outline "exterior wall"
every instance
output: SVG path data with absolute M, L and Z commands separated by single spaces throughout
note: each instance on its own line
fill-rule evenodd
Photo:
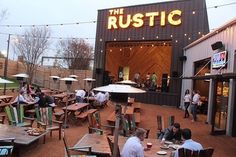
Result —
M 222 41 L 222 42 L 225 47 L 226 52 L 227 50 L 228 59 L 227 68 L 224 68 L 220 70 L 211 68 L 211 74 L 231 73 L 235 73 L 236 71 L 236 65 L 235 67 L 236 61 L 235 57 L 236 47 L 236 22 L 234 22 L 234 24 L 230 26 L 219 32 L 216 31 L 214 35 L 189 48 L 188 47 L 184 53 L 184 54 L 187 58 L 187 59 L 183 66 L 183 77 L 189 77 L 194 76 L 194 62 L 208 58 L 212 57 L 215 51 L 212 50 L 211 45 L 216 42 L 218 41 Z M 230 79 L 229 90 L 228 112 L 228 116 L 226 129 L 226 134 L 231 135 L 230 128 L 232 128 L 232 123 L 231 125 L 233 114 L 231 110 L 234 106 L 234 98 L 235 92 L 234 87 L 234 80 Z M 212 113 L 211 111 L 213 103 L 213 95 L 212 90 L 213 92 L 214 85 L 211 80 L 209 88 L 210 88 L 209 92 L 208 105 L 208 122 L 212 121 L 211 120 Z M 189 79 L 183 79 L 182 83 L 182 87 L 181 98 L 185 97 L 184 96 L 184 93 L 186 89 L 194 90 L 192 88 L 193 81 Z M 183 100 L 181 99 L 181 104 L 183 104 Z
M 126 7 L 120 7 L 124 9 L 124 17 L 128 14 L 134 15 L 132 14 L 140 13 L 144 14 L 148 12 L 155 12 L 166 11 L 168 14 L 170 11 L 178 9 L 182 11 L 181 19 L 182 21 L 181 25 L 177 26 L 174 26 L 167 23 L 166 26 L 160 26 L 160 17 L 155 18 L 156 22 L 155 26 L 151 27 L 148 25 L 148 21 L 145 18 L 145 23 L 142 27 L 138 28 L 133 27 L 129 27 L 125 29 L 107 29 L 107 23 L 109 15 L 109 9 L 101 10 L 98 11 L 97 24 L 96 42 L 95 49 L 95 69 L 99 69 L 94 71 L 94 78 L 96 78 L 96 86 L 100 86 L 103 85 L 103 71 L 107 69 L 105 69 L 106 48 L 106 44 L 109 42 L 130 41 L 134 42 L 145 41 L 170 40 L 172 43 L 171 71 L 170 74 L 175 77 L 181 76 L 182 72 L 182 61 L 179 60 L 179 57 L 183 56 L 183 48 L 189 44 L 193 41 L 199 38 L 204 34 L 208 33 L 209 29 L 206 8 L 205 0 L 180 0 L 176 1 L 157 3 Z M 170 79 L 169 90 L 171 94 L 177 94 L 177 99 L 179 99 L 181 88 L 181 80 L 174 79 L 176 80 Z M 164 98 L 169 99 L 168 95 Z M 195 14 L 191 13 L 196 10 Z M 177 107 L 179 104 L 174 103 Z M 112 8 L 115 9 L 120 9 L 118 8 Z M 158 101 L 155 102 L 159 103 Z
M 62 77 L 67 77 L 71 74 L 77 75 L 79 77 L 76 79 L 80 80 L 77 82 L 73 82 L 72 87 L 71 85 L 71 90 L 79 89 L 84 88 L 89 88 L 86 86 L 86 82 L 83 79 L 87 77 L 92 77 L 92 71 L 90 70 L 76 70 L 62 69 L 43 67 L 45 66 L 41 67 L 39 66 L 35 72 L 33 83 L 44 87 L 47 88 L 55 89 L 66 90 L 67 88 L 64 82 L 63 81 L 59 81 L 56 83 L 54 83 L 52 79 L 48 76 L 55 75 Z M 7 76 L 11 78 L 12 76 L 18 73 L 25 73 L 25 69 L 23 64 L 21 62 L 9 60 L 8 59 Z M 4 68 L 5 60 L 4 58 L 0 58 L 0 64 L 4 65 L 0 68 L 0 76 L 4 76 Z

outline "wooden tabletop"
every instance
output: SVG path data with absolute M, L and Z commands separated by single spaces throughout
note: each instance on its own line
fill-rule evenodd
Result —
M 0 138 L 7 138 L 11 137 L 15 138 L 15 139 L 14 143 L 22 145 L 28 145 L 33 142 L 35 141 L 44 135 L 47 134 L 47 131 L 46 131 L 40 135 L 38 136 L 32 136 L 28 135 L 28 134 L 24 129 L 26 128 L 22 127 L 18 127 L 9 125 L 1 124 L 0 125 Z
M 67 110 L 70 111 L 74 111 L 74 112 L 84 108 L 88 106 L 90 104 L 88 103 L 77 103 L 67 106 Z M 66 107 L 61 108 L 64 110 L 66 110 Z
M 0 98 L 0 100 L 6 103 L 9 103 L 13 97 L 14 96 L 6 95 L 1 95 Z
M 165 150 L 160 148 L 160 140 L 156 139 L 143 139 L 145 140 L 141 142 L 144 148 L 148 147 L 145 145 L 148 143 L 152 143 L 152 145 L 151 149 L 144 151 L 144 153 L 145 157 L 170 157 L 171 154 L 174 150 L 170 148 L 166 150 L 165 148 Z M 128 138 L 127 137 L 119 136 L 118 144 L 120 149 L 120 153 L 121 152 L 123 147 L 125 143 Z M 159 151 L 166 151 L 167 153 L 167 155 L 158 155 L 157 152 Z M 113 139 L 113 136 L 109 136 L 109 138 Z
M 92 148 L 92 153 L 108 155 L 111 155 L 110 147 L 109 146 L 106 135 L 90 134 L 86 134 L 73 146 L 76 147 L 91 146 Z

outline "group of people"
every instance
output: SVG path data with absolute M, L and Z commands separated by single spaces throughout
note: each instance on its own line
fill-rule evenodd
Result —
M 144 87 L 148 89 L 148 90 L 155 91 L 157 87 L 157 76 L 155 72 L 154 72 L 151 74 L 148 72 L 146 76 L 145 80 L 142 81 L 140 72 L 136 72 L 138 73 L 135 73 L 134 78 L 134 82 L 136 82 L 138 87 Z
M 94 91 L 90 91 L 89 93 L 84 89 L 80 89 L 82 90 L 77 90 L 75 96 L 76 94 L 76 98 L 77 102 L 82 103 L 86 101 L 86 97 L 87 99 L 92 97 L 93 99 L 94 97 L 94 101 L 93 104 L 96 106 L 101 106 L 105 105 L 105 104 L 109 99 L 109 93 L 107 92 L 97 92 L 95 95 Z
M 18 96 L 15 99 L 12 103 L 13 104 L 34 104 L 39 106 L 40 107 L 54 107 L 56 106 L 54 102 L 54 98 L 47 93 L 43 93 L 39 87 L 36 88 L 35 91 L 33 91 L 30 85 L 25 82 L 24 81 L 21 88 L 20 88 Z
M 188 118 L 190 114 L 189 115 L 188 109 L 190 105 L 190 110 L 193 118 L 192 120 L 194 123 L 197 119 L 197 106 L 201 103 L 200 96 L 200 92 L 198 90 L 194 90 L 193 92 L 193 96 L 191 96 L 190 91 L 187 89 L 185 92 L 184 98 L 182 99 L 184 99 L 184 103 L 185 111 L 184 118 Z
M 199 143 L 191 139 L 192 135 L 190 128 L 180 129 L 180 124 L 178 123 L 174 123 L 173 126 L 171 126 L 165 129 L 165 130 L 161 136 L 159 136 L 159 138 L 161 141 L 161 145 L 164 145 L 165 141 L 177 141 L 182 142 L 183 140 L 183 144 L 178 148 L 184 148 L 196 151 L 201 150 L 203 149 L 202 145 Z M 144 151 L 148 150 L 149 149 L 142 146 L 141 141 L 143 141 L 145 136 L 146 130 L 142 128 L 137 128 L 135 134 L 127 140 L 123 148 L 121 153 L 121 157 L 144 157 Z M 174 157 L 178 157 L 178 149 L 177 149 L 174 154 Z

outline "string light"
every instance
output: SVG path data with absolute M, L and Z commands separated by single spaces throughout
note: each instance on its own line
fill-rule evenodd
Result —
M 69 23 L 64 23 L 48 24 L 41 24 L 37 25 L 35 24 L 27 25 L 19 24 L 11 25 L 7 24 L 3 25 L 0 25 L 0 27 L 49 27 L 60 26 L 73 25 L 88 24 L 94 24 L 100 22 L 105 22 L 103 21 L 97 21 L 94 20 L 90 21 L 79 22 Z M 199 11 L 207 9 L 213 9 L 213 8 L 215 9 L 221 7 L 229 6 L 234 5 L 236 4 L 236 2 L 230 2 L 232 3 L 227 3 L 219 5 L 209 7 L 197 10 L 192 11 L 191 10 L 192 14 L 196 14 L 196 11 Z M 186 11 L 185 12 L 186 14 Z

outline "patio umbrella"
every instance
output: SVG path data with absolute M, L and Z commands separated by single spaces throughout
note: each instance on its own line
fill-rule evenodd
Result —
M 0 83 L 4 83 L 2 84 L 7 83 L 12 83 L 14 82 L 4 79 L 0 78 Z
M 110 84 L 110 85 L 94 88 L 93 90 L 97 91 L 108 92 L 111 94 L 111 100 L 115 102 L 117 111 L 118 111 L 116 115 L 115 127 L 114 138 L 114 150 L 113 157 L 116 157 L 118 152 L 118 135 L 120 123 L 120 119 L 122 118 L 121 113 L 121 107 L 122 106 L 118 105 L 118 102 L 126 101 L 127 103 L 127 98 L 129 93 L 145 93 L 146 91 L 133 87 L 129 85 L 128 85 Z

